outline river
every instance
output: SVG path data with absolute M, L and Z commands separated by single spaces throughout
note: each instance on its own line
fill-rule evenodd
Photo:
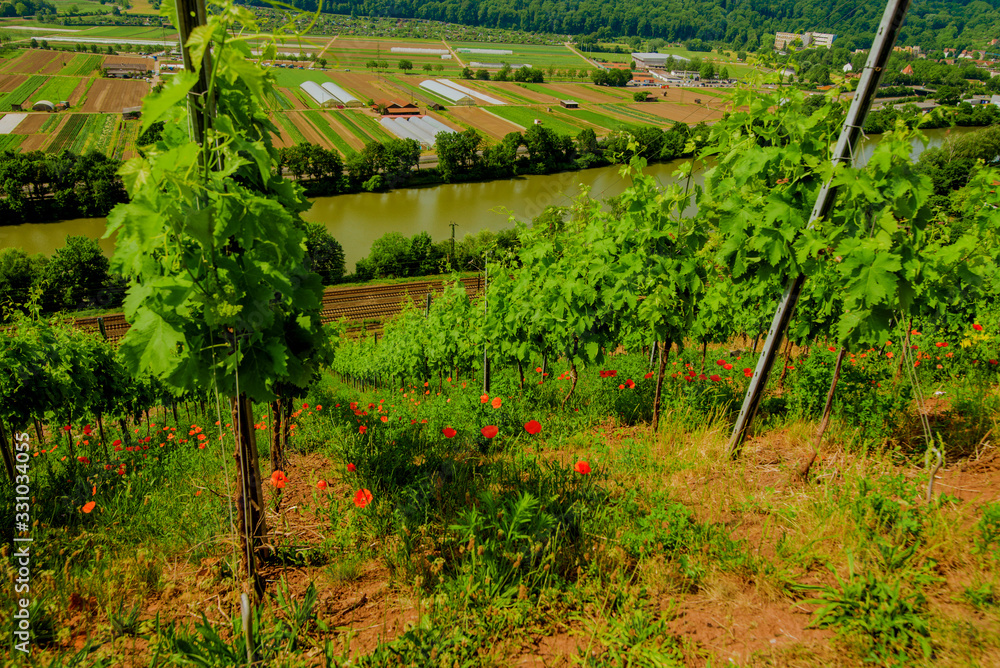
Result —
M 580 191 L 582 186 L 590 188 L 592 197 L 599 198 L 620 194 L 628 184 L 620 178 L 618 165 L 585 170 L 480 183 L 447 184 L 417 188 L 406 188 L 384 193 L 355 193 L 314 199 L 312 208 L 303 214 L 304 220 L 323 223 L 344 248 L 348 272 L 352 271 L 357 260 L 367 255 L 373 241 L 388 231 L 397 231 L 408 237 L 425 231 L 437 242 L 451 236 L 450 223 L 457 223 L 455 234 L 458 239 L 486 228 L 495 231 L 511 226 L 510 216 L 527 221 L 538 215 L 548 205 L 567 205 Z M 62 245 L 69 234 L 100 238 L 105 230 L 105 218 L 87 218 L 50 223 L 0 227 L 0 247 L 21 247 L 30 254 L 39 253 L 49 254 Z M 646 171 L 661 183 L 670 182 L 681 161 L 649 165 Z M 931 130 L 926 132 L 930 146 L 941 145 L 948 130 Z M 872 151 L 877 138 L 864 143 L 861 154 L 865 162 Z M 101 247 L 109 256 L 113 250 L 113 239 L 100 240 Z M 925 149 L 921 142 L 914 142 L 914 159 Z M 972 128 L 956 128 L 950 132 L 967 132 Z

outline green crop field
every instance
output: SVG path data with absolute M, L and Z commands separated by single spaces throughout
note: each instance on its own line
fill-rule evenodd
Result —
M 540 109 L 532 107 L 514 107 L 496 106 L 489 109 L 491 113 L 528 128 L 532 127 L 534 119 L 538 119 L 542 121 L 543 126 L 554 131 L 559 134 L 574 136 L 578 134 L 582 127 L 560 119 Z
M 519 104 L 535 104 L 537 101 L 516 94 L 505 89 L 501 89 L 497 86 L 491 85 L 487 82 L 477 81 L 477 85 L 485 91 L 501 99 L 507 99 Z
M 272 117 L 278 125 L 283 129 L 295 144 L 299 144 L 306 143 L 305 138 L 292 121 L 282 114 L 276 114 Z
M 44 75 L 32 75 L 23 83 L 13 91 L 0 97 L 0 109 L 10 109 L 10 105 L 15 104 L 22 104 L 31 97 L 34 92 L 48 80 L 48 77 Z
M 344 111 L 337 114 L 336 119 L 343 125 L 354 135 L 366 143 L 370 142 L 373 139 L 359 126 L 348 112 Z
M 97 37 L 113 39 L 145 39 L 152 40 L 177 38 L 176 30 L 156 27 L 136 26 L 98 26 L 78 32 L 73 36 L 82 38 L 89 37 Z
M 285 95 L 278 91 L 272 91 L 270 99 L 271 107 L 275 109 L 286 110 L 294 108 Z
M 80 83 L 80 78 L 53 76 L 31 96 L 31 101 L 44 100 L 48 100 L 54 103 L 67 100 Z
M 620 120 L 592 111 L 584 109 L 560 111 L 558 113 L 575 119 L 579 119 L 609 130 L 628 130 L 636 125 L 636 123 Z
M 318 111 L 306 111 L 303 115 L 309 119 L 316 128 L 333 143 L 334 147 L 345 157 L 357 152 L 348 145 L 346 141 L 331 127 L 328 121 L 328 117 L 325 113 Z
M 642 124 L 660 126 L 668 122 L 663 118 L 627 107 L 623 105 L 597 105 L 601 108 L 634 119 Z
M 351 116 L 354 121 L 370 135 L 376 140 L 381 142 L 392 139 L 398 138 L 388 132 L 373 118 L 361 112 L 353 111 L 344 111 L 343 116 Z
M 84 115 L 85 121 L 78 131 L 76 136 L 73 142 L 69 148 L 74 153 L 81 154 L 92 148 L 95 142 L 100 135 L 104 127 L 107 116 L 99 114 Z
M 98 55 L 92 55 L 76 54 L 57 75 L 62 76 L 88 76 L 101 66 L 102 61 L 102 57 Z
M 83 130 L 89 115 L 81 114 L 71 114 L 65 123 L 52 140 L 49 146 L 48 151 L 52 153 L 58 153 L 70 147 Z

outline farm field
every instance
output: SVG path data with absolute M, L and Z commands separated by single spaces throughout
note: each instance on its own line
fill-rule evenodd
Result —
M 541 107 L 519 107 L 495 106 L 489 109 L 489 112 L 529 129 L 533 125 L 535 119 L 542 120 L 542 125 L 560 134 L 576 136 L 584 126 L 567 119 L 563 119 L 547 112 Z
M 406 40 L 363 38 L 340 34 L 335 40 L 328 42 L 322 52 L 330 67 L 340 69 L 365 70 L 367 62 L 381 60 L 389 63 L 389 72 L 398 72 L 397 65 L 400 60 L 409 60 L 414 64 L 414 72 L 421 72 L 423 65 L 428 64 L 433 67 L 439 65 L 443 66 L 442 74 L 453 76 L 462 68 L 455 59 L 442 59 L 440 55 L 392 53 L 392 47 L 442 50 L 446 52 L 449 46 L 438 40 Z
M 149 91 L 150 85 L 143 81 L 119 79 L 98 79 L 92 85 L 84 103 L 83 112 L 103 112 L 120 113 L 123 108 L 140 106 L 143 98 Z

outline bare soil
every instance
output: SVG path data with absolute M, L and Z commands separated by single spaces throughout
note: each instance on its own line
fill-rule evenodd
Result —
M 51 116 L 47 113 L 33 113 L 24 118 L 13 131 L 13 134 L 26 135 L 37 133 L 41 127 Z
M 654 102 L 638 103 L 627 106 L 633 109 L 655 115 L 671 121 L 680 121 L 692 125 L 704 121 L 712 121 L 720 119 L 724 112 L 720 109 L 713 109 L 694 104 L 688 105 L 659 101 Z
M 90 90 L 82 111 L 91 112 L 120 113 L 123 108 L 141 106 L 142 98 L 150 91 L 150 85 L 144 81 L 117 79 L 97 79 Z
M 498 117 L 482 109 L 475 107 L 464 107 L 454 106 L 449 108 L 448 112 L 456 118 L 469 124 L 496 139 L 501 139 L 510 132 L 521 132 L 523 128 Z
M 5 75 L 0 75 L 0 92 L 11 92 L 27 80 L 27 76 L 19 74 L 7 74 Z
M 71 107 L 75 108 L 86 93 L 94 81 L 91 79 L 81 79 L 80 83 L 77 86 L 72 92 L 67 100 Z
M 27 50 L 20 56 L 7 63 L 3 71 L 12 73 L 39 74 L 50 74 L 54 72 L 45 71 L 52 61 L 58 61 L 58 66 L 54 71 L 61 69 L 62 63 L 61 56 L 66 55 L 61 52 L 40 50 Z
M 328 149 L 333 148 L 332 144 L 326 136 L 313 126 L 311 122 L 299 112 L 287 112 L 286 116 L 303 135 L 308 143 L 316 144 Z

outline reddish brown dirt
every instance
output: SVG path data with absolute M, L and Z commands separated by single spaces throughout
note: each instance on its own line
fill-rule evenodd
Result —
M 80 83 L 77 86 L 72 92 L 67 100 L 72 108 L 76 106 L 86 93 L 92 81 L 91 79 L 81 79 Z
M 546 86 L 553 90 L 553 94 L 558 95 L 560 99 L 571 99 L 583 102 L 588 102 L 602 104 L 612 103 L 624 99 L 623 97 L 610 92 L 604 92 L 606 89 L 580 84 L 553 84 Z M 631 99 L 630 95 L 627 99 Z
M 670 121 L 681 121 L 689 125 L 693 125 L 703 121 L 714 121 L 722 117 L 723 111 L 696 105 L 683 105 L 658 101 L 657 102 L 637 103 L 627 106 L 633 109 L 658 116 Z
M 308 143 L 316 144 L 328 149 L 332 148 L 332 144 L 327 137 L 313 126 L 311 122 L 300 113 L 296 112 L 287 112 L 286 116 L 303 135 Z
M 523 131 L 523 128 L 491 114 L 482 109 L 474 107 L 464 107 L 454 106 L 449 109 L 449 113 L 458 119 L 469 124 L 496 139 L 502 139 L 507 133 Z
M 135 56 L 108 55 L 103 58 L 102 67 L 107 67 L 112 64 L 137 65 L 145 66 L 149 70 L 154 70 L 154 61 L 150 58 Z
M 65 55 L 61 52 L 40 50 L 29 50 L 24 52 L 21 56 L 11 61 L 3 68 L 5 72 L 13 72 L 29 74 L 52 73 L 44 71 L 51 62 L 58 60 L 59 66 L 53 71 L 57 71 L 61 68 L 62 62 L 61 56 Z
M 49 117 L 49 113 L 38 113 L 36 114 L 30 114 L 17 125 L 12 134 L 27 135 L 37 133 L 45 122 Z
M 523 88 L 511 82 L 491 82 L 486 86 L 480 87 L 486 94 L 495 94 L 495 90 L 499 92 L 500 97 L 503 97 L 503 93 L 508 93 L 537 102 L 547 104 L 558 103 L 559 98 L 554 95 L 546 95 L 529 89 Z M 474 82 L 461 81 L 461 85 L 468 85 Z M 522 104 L 509 98 L 512 104 Z
M 409 92 L 404 92 L 392 86 L 387 82 L 380 82 L 376 76 L 361 73 L 347 72 L 330 72 L 330 76 L 339 85 L 345 88 L 363 102 L 369 99 L 377 100 L 384 99 L 404 99 L 408 101 L 410 97 Z
M 83 107 L 82 112 L 93 112 L 120 113 L 123 108 L 141 106 L 142 98 L 150 89 L 149 84 L 143 81 L 112 79 L 98 79 L 92 86 Z
M 34 134 L 28 136 L 21 142 L 20 147 L 21 152 L 26 152 L 34 150 L 41 150 L 45 148 L 51 139 L 51 135 L 45 134 Z
M 52 75 L 56 74 L 67 65 L 72 57 L 72 55 L 63 53 L 48 62 L 38 73 L 41 74 Z
M 10 92 L 14 90 L 19 86 L 26 81 L 27 77 L 26 75 L 14 74 L 9 75 L 0 75 L 0 92 Z

